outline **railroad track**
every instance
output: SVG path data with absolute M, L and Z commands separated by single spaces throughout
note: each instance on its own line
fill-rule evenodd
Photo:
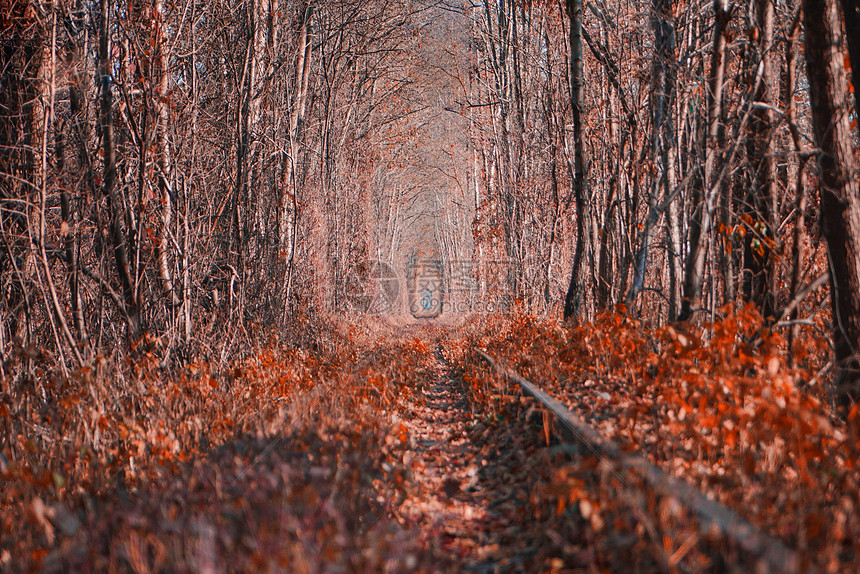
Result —
M 669 474 L 653 464 L 640 454 L 626 453 L 615 443 L 605 437 L 559 401 L 505 365 L 496 358 L 478 349 L 478 354 L 502 377 L 519 385 L 523 393 L 531 397 L 552 415 L 566 438 L 580 443 L 612 468 L 622 482 L 628 482 L 620 475 L 622 471 L 637 475 L 660 497 L 672 497 L 698 518 L 699 531 L 708 536 L 716 531 L 740 551 L 745 559 L 756 566 L 749 571 L 793 574 L 803 572 L 799 555 L 779 540 L 762 532 L 731 509 L 706 497 L 703 493 L 684 481 Z

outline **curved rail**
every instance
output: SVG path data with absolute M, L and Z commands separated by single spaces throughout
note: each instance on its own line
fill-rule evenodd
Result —
M 671 475 L 652 464 L 642 455 L 624 453 L 618 445 L 604 437 L 596 430 L 554 398 L 523 377 L 483 351 L 478 350 L 479 355 L 501 376 L 519 385 L 524 393 L 534 398 L 554 415 L 568 435 L 582 444 L 601 458 L 609 458 L 620 468 L 637 473 L 659 494 L 675 498 L 698 517 L 700 531 L 707 533 L 716 529 L 758 564 L 754 570 L 778 573 L 793 574 L 801 572 L 800 559 L 796 553 L 779 540 L 764 533 L 730 509 L 708 498 L 701 492 L 686 482 Z

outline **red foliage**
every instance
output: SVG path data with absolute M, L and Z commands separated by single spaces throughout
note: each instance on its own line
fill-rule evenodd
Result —
M 647 453 L 651 460 L 732 508 L 756 525 L 801 551 L 805 561 L 827 570 L 843 571 L 860 566 L 860 522 L 854 509 L 860 501 L 860 488 L 855 466 L 860 449 L 859 409 L 855 409 L 844 423 L 833 415 L 816 373 L 827 342 L 810 340 L 794 349 L 802 369 L 788 368 L 783 337 L 768 328 L 752 306 L 736 310 L 725 308 L 723 321 L 698 329 L 683 324 L 652 329 L 622 313 L 609 313 L 590 324 L 567 326 L 529 316 L 495 320 L 485 330 L 472 334 L 472 344 L 485 348 L 580 413 L 607 437 Z M 491 396 L 495 388 L 487 382 L 486 368 L 463 358 L 466 379 L 476 382 L 480 396 Z

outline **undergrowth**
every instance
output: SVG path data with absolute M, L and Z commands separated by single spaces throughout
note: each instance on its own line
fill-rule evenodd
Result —
M 654 328 L 623 313 L 607 313 L 590 324 L 571 325 L 527 315 L 491 318 L 481 325 L 475 322 L 451 358 L 459 364 L 476 400 L 491 405 L 513 389 L 488 377 L 487 367 L 470 350 L 475 347 L 485 349 L 558 398 L 607 436 L 630 450 L 643 452 L 655 463 L 738 512 L 755 525 L 799 551 L 804 566 L 838 573 L 860 567 L 860 521 L 856 510 L 860 500 L 857 465 L 860 448 L 860 406 L 855 406 L 844 420 L 834 414 L 829 403 L 829 388 L 817 378 L 828 356 L 826 342 L 810 337 L 795 344 L 792 369 L 782 336 L 770 329 L 752 306 L 736 310 L 725 308 L 723 320 L 699 328 L 677 325 Z M 607 500 L 588 501 L 595 510 L 607 506 Z M 680 548 L 685 540 L 667 541 L 667 548 Z
M 6 360 L 5 373 L 21 372 L 27 362 L 35 377 L 6 378 L 0 386 L 0 571 L 206 571 L 211 568 L 230 571 L 355 572 L 404 571 L 426 561 L 407 530 L 389 519 L 391 505 L 397 502 L 405 471 L 399 457 L 406 439 L 394 416 L 398 398 L 420 392 L 420 380 L 408 375 L 421 369 L 430 353 L 424 342 L 413 340 L 376 339 L 379 326 L 368 322 L 325 322 L 317 319 L 311 324 L 297 324 L 287 343 L 272 333 L 221 366 L 205 361 L 191 362 L 172 374 L 164 370 L 154 352 L 140 352 L 124 366 L 97 359 L 96 366 L 63 378 L 47 359 L 20 351 Z
M 493 376 L 474 351 L 484 348 L 570 406 L 605 435 L 734 509 L 750 522 L 799 551 L 805 567 L 840 573 L 860 567 L 860 489 L 856 465 L 860 448 L 860 407 L 843 418 L 833 415 L 821 369 L 829 354 L 825 343 L 813 337 L 799 339 L 789 357 L 783 339 L 751 308 L 727 309 L 719 322 L 699 327 L 672 325 L 655 328 L 622 313 L 609 313 L 588 324 L 573 325 L 527 315 L 473 318 L 455 331 L 394 330 L 374 321 L 296 317 L 292 333 L 280 336 L 262 329 L 239 353 L 188 362 L 170 371 L 145 340 L 126 363 L 102 358 L 67 377 L 36 349 L 18 349 L 5 360 L 0 392 L 0 571 L 281 571 L 300 572 L 457 571 L 434 551 L 445 532 L 416 537 L 416 526 L 393 518 L 407 494 L 417 447 L 401 422 L 405 405 L 424 401 L 423 385 L 439 379 L 439 349 L 471 408 L 470 439 L 479 446 L 482 487 L 496 494 L 498 500 L 485 525 L 493 560 L 545 572 L 578 568 L 622 570 L 631 560 L 643 571 L 722 571 L 744 565 L 734 550 L 700 534 L 677 503 L 655 497 L 587 451 L 575 452 L 551 437 L 550 421 L 512 386 Z

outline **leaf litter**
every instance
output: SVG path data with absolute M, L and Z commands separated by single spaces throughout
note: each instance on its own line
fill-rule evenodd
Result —
M 0 415 L 5 435 L 0 447 L 0 571 L 403 572 L 684 572 L 742 571 L 749 565 L 725 542 L 700 531 L 675 500 L 657 497 L 581 446 L 559 442 L 550 419 L 512 387 L 491 374 L 473 350 L 485 347 L 578 411 L 607 436 L 637 450 L 804 554 L 805 565 L 825 571 L 843 571 L 857 561 L 857 411 L 845 421 L 835 420 L 817 389 L 802 389 L 816 362 L 790 370 L 780 356 L 781 342 L 747 309 L 704 331 L 649 328 L 623 314 L 609 314 L 590 325 L 570 326 L 528 316 L 476 320 L 457 332 L 433 327 L 395 329 L 370 320 L 314 322 L 290 344 L 270 336 L 219 371 L 204 361 L 190 363 L 179 373 L 166 373 L 146 354 L 120 372 L 81 371 L 64 380 L 49 363 L 39 365 L 40 386 L 4 379 Z

